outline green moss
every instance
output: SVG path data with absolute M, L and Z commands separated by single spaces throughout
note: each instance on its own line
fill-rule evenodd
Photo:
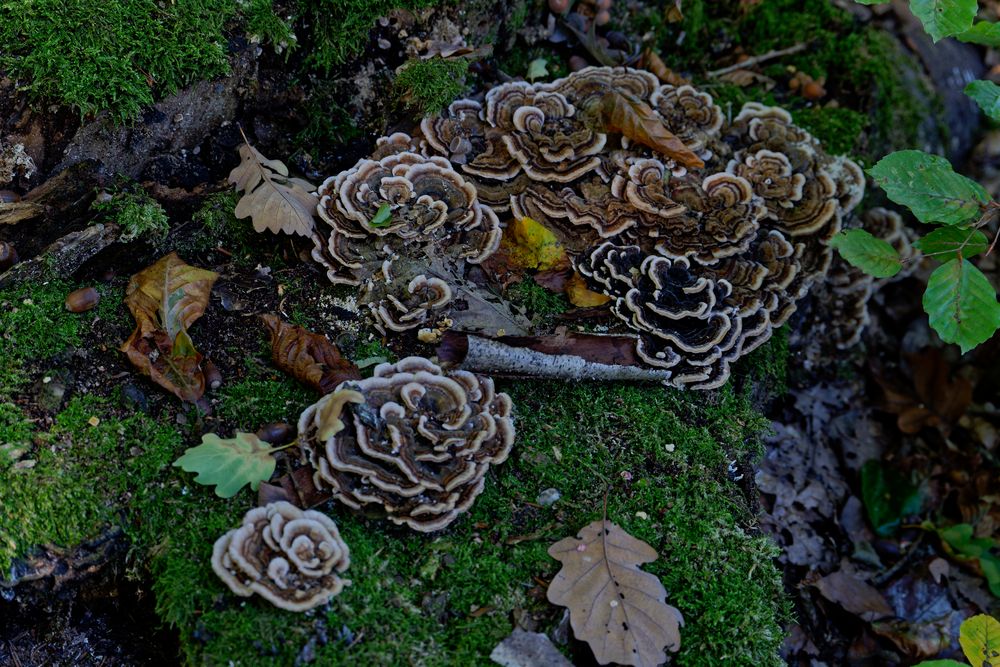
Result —
M 450 59 L 435 57 L 427 59 L 410 59 L 397 74 L 394 85 L 397 97 L 409 107 L 426 116 L 436 114 L 456 99 L 461 96 L 465 89 L 465 81 L 469 66 L 469 62 L 466 58 Z
M 303 409 L 316 400 L 315 394 L 287 376 L 272 369 L 257 365 L 256 360 L 249 360 L 248 364 L 249 374 L 247 379 L 231 385 L 224 385 L 219 391 L 221 399 L 217 412 L 218 416 L 228 421 L 240 430 L 254 432 L 265 423 L 283 421 L 294 423 Z
M 71 401 L 48 433 L 38 434 L 36 444 L 20 461 L 35 461 L 31 468 L 0 467 L 0 505 L 5 509 L 0 515 L 0 572 L 7 572 L 14 557 L 23 556 L 35 545 L 72 546 L 95 536 L 106 524 L 117 523 L 125 492 L 137 501 L 154 489 L 157 476 L 177 450 L 179 438 L 174 429 L 160 426 L 147 416 L 138 415 L 121 420 L 110 419 L 92 423 L 93 418 L 101 418 L 107 402 L 91 397 Z
M 276 51 L 289 54 L 297 48 L 298 44 L 291 20 L 283 19 L 275 13 L 272 0 L 250 0 L 249 6 L 246 7 L 245 14 L 246 25 L 248 34 L 274 45 Z
M 546 316 L 560 314 L 572 308 L 565 295 L 552 292 L 539 285 L 532 278 L 525 278 L 520 282 L 510 287 L 506 295 L 511 302 L 522 306 L 531 314 Z
M 92 321 L 93 314 L 73 315 L 64 308 L 65 296 L 74 289 L 68 282 L 57 280 L 47 282 L 21 285 L 10 289 L 0 291 L 0 397 L 15 394 L 16 390 L 28 377 L 29 365 L 41 363 L 61 352 L 69 346 L 80 344 L 79 329 L 81 322 Z
M 118 240 L 125 243 L 140 240 L 156 245 L 164 241 L 170 230 L 169 219 L 161 205 L 137 186 L 133 185 L 121 190 L 108 200 L 94 203 L 93 208 L 102 213 L 122 228 L 122 233 Z
M 151 103 L 155 93 L 170 92 L 193 80 L 221 75 L 229 70 L 223 25 L 235 14 L 235 0 L 182 0 L 166 3 L 149 0 L 34 0 L 30 2 L 0 2 L 0 67 L 7 68 L 23 79 L 36 96 L 50 98 L 90 115 L 107 109 L 119 121 L 136 118 L 142 107 Z
M 796 110 L 793 114 L 795 122 L 807 130 L 820 141 L 829 153 L 837 155 L 851 154 L 855 152 L 862 134 L 869 123 L 869 118 L 863 114 L 848 108 L 834 108 L 813 107 Z
M 299 0 L 299 13 L 308 27 L 312 42 L 307 60 L 311 66 L 327 74 L 335 67 L 342 64 L 361 50 L 367 41 L 377 18 L 386 14 L 394 8 L 416 9 L 446 2 L 449 0 Z
M 201 251 L 213 250 L 220 247 L 231 253 L 235 261 L 240 262 L 248 261 L 253 253 L 254 245 L 259 238 L 248 219 L 238 220 L 235 215 L 235 209 L 241 195 L 234 190 L 226 190 L 208 196 L 191 218 L 193 225 L 198 229 L 192 239 L 185 245 L 192 250 Z

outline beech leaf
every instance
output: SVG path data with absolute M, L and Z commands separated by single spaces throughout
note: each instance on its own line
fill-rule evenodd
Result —
M 939 222 L 953 225 L 963 223 L 979 215 L 981 205 L 990 200 L 988 194 L 978 183 L 956 173 L 947 159 L 915 150 L 905 150 L 893 153 L 883 158 L 867 171 L 885 191 L 891 201 L 908 207 L 919 221 L 926 223 Z
M 898 251 L 886 241 L 875 237 L 870 233 L 861 229 L 850 229 L 842 232 L 830 239 L 829 244 L 838 250 L 846 262 L 877 278 L 885 278 L 893 276 L 901 270 L 902 266 Z
M 531 218 L 525 217 L 511 221 L 505 230 L 501 242 L 500 250 L 508 264 L 516 268 L 546 270 L 568 266 L 569 263 L 565 248 L 551 231 Z
M 171 253 L 131 278 L 126 293 L 125 302 L 136 321 L 136 329 L 120 348 L 134 365 L 155 382 L 173 393 L 181 400 L 195 402 L 205 393 L 205 378 L 201 366 L 202 355 L 195 349 L 187 330 L 204 312 L 208 304 L 210 291 L 219 274 L 186 264 L 176 253 Z
M 601 293 L 590 290 L 587 286 L 584 280 L 578 273 L 574 272 L 565 283 L 565 292 L 569 300 L 574 306 L 581 307 L 596 307 L 601 306 L 611 301 L 611 297 Z
M 991 81 L 983 80 L 978 80 L 970 83 L 964 89 L 965 94 L 975 101 L 986 115 L 991 119 L 995 121 L 1000 120 L 1000 86 Z
M 302 179 L 288 178 L 288 168 L 278 160 L 269 160 L 249 144 L 245 144 L 239 148 L 241 163 L 229 174 L 229 182 L 245 195 L 237 203 L 234 215 L 238 218 L 251 217 L 255 231 L 262 232 L 266 231 L 311 237 L 315 231 L 314 216 L 318 202 L 313 185 Z
M 947 226 L 942 226 L 916 241 L 913 245 L 926 255 L 932 256 L 939 261 L 943 262 L 956 258 L 960 249 L 963 258 L 970 258 L 986 251 L 989 245 L 989 241 L 985 234 L 979 230 Z
M 213 433 L 203 435 L 202 444 L 187 450 L 173 465 L 186 471 L 198 473 L 194 481 L 202 485 L 216 485 L 215 494 L 223 498 L 232 497 L 248 483 L 255 492 L 261 482 L 268 480 L 275 470 L 276 461 L 272 455 L 273 448 L 253 434 L 238 433 L 232 439 L 223 439 Z
M 323 394 L 331 393 L 342 381 L 362 378 L 360 372 L 356 365 L 341 355 L 339 351 L 325 336 L 311 332 L 301 327 L 284 322 L 274 314 L 260 316 L 270 333 L 272 361 L 279 369 Z
M 945 37 L 963 33 L 971 29 L 978 10 L 978 0 L 910 0 L 910 9 L 915 17 L 919 19 L 926 30 L 936 42 Z
M 549 555 L 562 563 L 562 568 L 550 584 L 547 595 L 549 602 L 569 608 L 571 625 L 577 638 L 588 642 L 598 662 L 651 667 L 665 663 L 667 656 L 664 647 L 673 652 L 680 648 L 680 630 L 683 620 L 679 610 L 665 603 L 666 591 L 657 577 L 638 568 L 641 564 L 655 560 L 659 556 L 654 549 L 607 520 L 598 520 L 581 529 L 576 538 L 568 537 L 551 546 L 548 551 Z
M 966 657 L 973 666 L 977 667 L 995 664 L 1000 653 L 1000 623 L 994 618 L 985 614 L 981 614 L 967 619 L 961 624 L 959 632 L 959 642 Z
M 600 117 L 605 131 L 620 133 L 629 139 L 646 146 L 668 157 L 689 168 L 700 168 L 704 166 L 703 161 L 674 134 L 667 127 L 660 116 L 643 101 L 625 92 L 612 90 L 602 95 L 599 102 Z
M 930 325 L 945 342 L 958 344 L 963 354 L 992 337 L 1000 326 L 1000 309 L 993 286 L 982 272 L 968 260 L 955 258 L 941 265 L 931 274 L 923 298 L 923 307 L 929 318 Z

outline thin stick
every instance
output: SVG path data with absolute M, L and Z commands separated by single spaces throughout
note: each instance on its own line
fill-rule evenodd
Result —
M 757 56 L 752 57 L 729 66 L 706 73 L 709 78 L 714 78 L 730 72 L 749 67 L 762 63 L 766 61 L 800 52 L 806 49 L 810 45 L 807 43 L 800 43 L 784 49 L 773 50 Z

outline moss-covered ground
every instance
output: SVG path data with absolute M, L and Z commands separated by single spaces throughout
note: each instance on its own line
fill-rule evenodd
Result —
M 610 518 L 657 549 L 661 557 L 647 568 L 661 579 L 686 620 L 679 665 L 777 665 L 786 609 L 772 543 L 758 533 L 739 476 L 756 452 L 767 423 L 749 401 L 753 377 L 770 385 L 783 381 L 783 354 L 758 354 L 728 388 L 717 392 L 693 394 L 647 386 L 507 382 L 501 387 L 512 394 L 517 408 L 518 443 L 510 460 L 490 473 L 486 490 L 469 514 L 440 535 L 421 535 L 329 505 L 323 508 L 337 521 L 352 550 L 351 586 L 326 608 L 302 616 L 279 611 L 258 600 L 233 597 L 212 572 L 209 561 L 213 540 L 236 524 L 257 499 L 248 489 L 225 501 L 170 463 L 198 440 L 201 418 L 142 381 L 152 399 L 144 411 L 116 384 L 89 394 L 75 393 L 49 413 L 26 399 L 51 369 L 64 366 L 73 350 L 104 345 L 110 359 L 117 340 L 95 340 L 95 323 L 111 321 L 122 336 L 129 328 L 120 286 L 101 287 L 106 296 L 97 312 L 73 316 L 62 307 L 64 295 L 78 285 L 56 281 L 0 292 L 0 303 L 13 306 L 0 311 L 0 355 L 7 363 L 0 400 L 0 507 L 0 572 L 39 544 L 74 545 L 115 524 L 123 528 L 130 542 L 130 572 L 150 579 L 161 621 L 178 631 L 184 661 L 189 664 L 288 665 L 308 644 L 323 664 L 435 665 L 486 664 L 491 648 L 512 630 L 514 617 L 532 620 L 547 631 L 559 624 L 562 612 L 545 601 L 545 584 L 559 567 L 545 552 L 549 545 L 599 517 L 606 492 Z M 212 429 L 253 431 L 266 422 L 293 421 L 315 395 L 271 368 L 263 339 L 240 351 L 242 368 L 227 371 L 236 377 L 213 395 Z M 240 250 L 239 237 L 216 196 L 196 216 L 229 247 Z M 378 343 L 354 348 L 356 359 L 391 354 Z M 561 494 L 554 506 L 540 506 L 538 494 L 551 487 Z M 207 335 L 195 325 L 195 341 Z
M 545 602 L 545 585 L 558 568 L 545 549 L 598 517 L 606 494 L 609 518 L 658 549 L 661 558 L 647 566 L 668 588 L 669 600 L 684 614 L 683 644 L 676 664 L 699 666 L 780 665 L 781 623 L 788 617 L 779 574 L 772 561 L 776 548 L 755 530 L 754 509 L 747 502 L 747 464 L 758 452 L 767 423 L 750 399 L 761 385 L 780 391 L 784 381 L 785 339 L 778 337 L 757 353 L 722 391 L 694 394 L 659 387 L 546 383 L 504 383 L 517 408 L 518 441 L 510 461 L 490 472 L 486 490 L 468 515 L 439 535 L 418 535 L 329 506 L 352 550 L 351 586 L 327 607 L 305 615 L 279 612 L 260 600 L 236 598 L 214 576 L 208 562 L 213 540 L 237 524 L 256 499 L 247 489 L 228 501 L 193 483 L 191 476 L 170 466 L 206 425 L 225 433 L 255 430 L 268 421 L 293 421 L 314 396 L 270 367 L 261 341 L 231 351 L 241 364 L 229 368 L 209 423 L 133 375 L 153 400 L 143 407 L 120 386 L 75 393 L 47 408 L 33 400 L 52 370 L 69 365 L 76 349 L 93 350 L 92 365 L 111 364 L 130 319 L 122 303 L 122 281 L 100 288 L 104 296 L 98 311 L 72 316 L 62 306 L 66 292 L 78 286 L 61 280 L 0 291 L 0 573 L 38 544 L 71 545 L 119 524 L 130 540 L 132 576 L 151 579 L 158 614 L 177 634 L 187 664 L 290 665 L 306 646 L 316 653 L 318 665 L 487 665 L 489 650 L 512 629 L 515 619 L 552 631 L 560 623 L 561 611 Z M 244 19 L 252 32 L 306 50 L 308 67 L 330 71 L 363 45 L 376 16 L 397 5 L 417 7 L 428 1 L 391 2 L 389 0 L 299 0 L 283 15 L 269 1 L 36 0 L 25 12 L 0 1 L 0 53 L 37 92 L 87 112 L 109 109 L 121 118 L 132 116 L 162 90 L 225 70 L 226 25 Z M 684 2 L 685 24 L 663 24 L 660 13 L 615 18 L 640 31 L 653 31 L 667 64 L 694 74 L 698 84 L 705 83 L 721 102 L 780 101 L 834 151 L 872 157 L 884 146 L 910 143 L 920 125 L 894 56 L 896 46 L 823 0 L 767 0 L 744 14 L 735 2 Z M 827 80 L 839 107 L 809 103 L 758 88 L 699 81 L 720 48 L 736 44 L 751 54 L 815 39 L 809 54 L 775 63 L 774 77 L 791 65 Z M 258 262 L 273 263 L 233 217 L 231 195 L 214 195 L 196 215 L 184 254 L 218 257 L 223 246 L 232 271 L 249 273 Z M 526 282 L 513 288 L 510 295 L 530 311 L 544 316 L 566 307 L 561 300 Z M 307 291 L 292 279 L 285 282 L 286 308 L 296 322 L 322 322 L 312 302 L 295 300 Z M 563 73 L 563 61 L 544 48 L 515 48 L 502 55 L 511 73 L 537 57 L 550 57 L 552 75 Z M 355 360 L 387 353 L 379 342 L 357 345 L 352 350 Z M 551 507 L 537 503 L 540 492 L 552 488 L 561 496 Z M 415 97 L 439 104 L 433 85 Z M 108 38 L 129 52 L 103 49 Z M 685 31 L 683 50 L 670 46 Z M 295 39 L 292 26 L 310 27 Z

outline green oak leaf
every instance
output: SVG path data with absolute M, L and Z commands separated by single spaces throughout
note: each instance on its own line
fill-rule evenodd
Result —
M 956 35 L 957 39 L 963 42 L 972 43 L 995 48 L 1000 46 L 1000 24 L 986 21 L 980 21 L 973 24 L 972 28 Z
M 943 38 L 965 32 L 971 29 L 978 10 L 978 0 L 910 0 L 910 8 L 912 12 L 921 22 L 926 30 L 935 42 Z
M 906 206 L 910 209 L 920 222 L 929 223 L 960 224 L 979 216 L 981 205 L 989 200 L 987 193 L 978 183 L 954 172 L 952 166 L 945 158 L 915 150 L 906 150 L 891 153 L 867 171 L 893 202 Z
M 390 203 L 383 203 L 378 210 L 370 222 L 371 226 L 375 228 L 381 228 L 390 225 L 392 213 Z
M 543 58 L 538 58 L 530 62 L 525 77 L 530 81 L 548 76 L 549 74 L 547 67 L 548 61 Z
M 1000 305 L 997 301 L 994 289 L 982 272 L 966 259 L 960 260 L 956 258 L 944 263 L 931 274 L 923 299 L 923 306 L 929 317 L 929 324 L 945 342 L 958 344 L 963 354 L 990 338 L 1000 326 Z
M 248 483 L 256 492 L 261 481 L 268 480 L 276 468 L 276 461 L 271 454 L 275 450 L 255 435 L 246 433 L 237 433 L 233 439 L 223 439 L 215 434 L 203 434 L 201 445 L 188 449 L 173 465 L 186 471 L 198 473 L 194 481 L 204 485 L 216 485 L 215 494 L 223 498 L 232 497 Z
M 989 118 L 996 121 L 1000 119 L 1000 87 L 991 81 L 981 80 L 976 80 L 968 84 L 964 90 L 965 94 L 974 100 Z
M 1000 651 L 1000 621 L 988 615 L 983 614 L 969 617 L 961 624 L 959 632 L 959 641 L 964 654 L 971 664 L 978 667 L 992 663 L 996 654 Z
M 960 247 L 963 258 L 970 258 L 984 252 L 988 247 L 989 241 L 985 234 L 979 230 L 947 226 L 936 229 L 913 244 L 925 255 L 929 255 L 942 262 L 956 258 Z
M 901 270 L 902 264 L 897 250 L 887 242 L 862 229 L 851 229 L 844 231 L 830 239 L 829 244 L 838 250 L 843 258 L 852 265 L 873 276 L 880 278 L 885 278 L 893 276 Z

